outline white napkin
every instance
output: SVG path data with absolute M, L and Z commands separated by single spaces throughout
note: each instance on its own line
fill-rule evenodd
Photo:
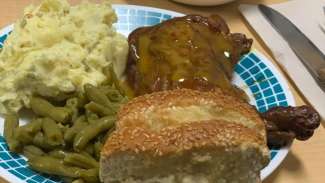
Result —
M 295 54 L 284 39 L 281 36 L 264 17 L 256 5 L 240 5 L 239 9 L 249 23 L 263 40 L 272 52 L 277 61 L 289 75 L 301 92 L 320 114 L 324 120 L 325 118 L 325 94 L 309 73 L 303 64 Z M 323 6 L 325 6 L 325 0 L 292 0 L 284 3 L 276 4 L 270 6 L 280 12 L 293 22 L 324 54 L 325 52 L 325 35 L 320 28 L 320 23 L 324 22 Z

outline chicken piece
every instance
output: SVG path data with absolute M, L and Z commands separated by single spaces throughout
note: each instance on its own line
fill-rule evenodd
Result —
M 204 91 L 208 91 L 216 87 L 220 88 L 227 93 L 238 96 L 242 95 L 241 91 L 233 86 L 231 82 L 234 67 L 241 56 L 249 51 L 252 43 L 252 39 L 247 39 L 245 35 L 241 34 L 231 34 L 228 27 L 222 18 L 216 15 L 211 16 L 207 18 L 197 15 L 187 15 L 189 16 L 180 17 L 169 20 L 155 26 L 140 28 L 131 33 L 129 37 L 129 43 L 130 47 L 126 72 L 127 76 L 127 82 L 136 96 L 159 91 L 180 88 L 186 88 Z
M 298 140 L 307 140 L 313 136 L 314 132 L 320 125 L 321 120 L 320 116 L 316 110 L 309 106 L 303 105 L 304 106 L 293 107 L 289 106 L 287 107 L 280 106 L 269 109 L 267 112 L 261 113 L 261 117 L 264 119 L 266 127 L 267 132 L 268 146 L 271 148 L 279 148 L 288 145 L 295 138 Z

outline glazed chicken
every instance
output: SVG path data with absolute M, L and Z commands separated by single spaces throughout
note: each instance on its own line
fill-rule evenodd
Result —
M 203 91 L 208 91 L 216 87 L 220 88 L 230 94 L 237 95 L 242 92 L 231 84 L 231 80 L 234 67 L 241 56 L 249 51 L 252 43 L 252 39 L 247 39 L 245 35 L 241 34 L 231 34 L 227 25 L 219 16 L 215 15 L 208 17 L 204 17 L 197 15 L 190 15 L 182 17 L 176 18 L 164 22 L 155 26 L 139 28 L 130 34 L 129 39 L 130 48 L 129 53 L 127 69 L 127 80 L 136 97 L 137 96 L 158 91 L 180 88 L 196 89 Z

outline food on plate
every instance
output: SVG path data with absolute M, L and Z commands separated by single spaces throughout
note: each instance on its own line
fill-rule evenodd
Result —
M 23 106 L 30 107 L 30 97 L 35 94 L 47 97 L 63 99 L 68 95 L 75 92 L 81 91 L 86 82 L 96 86 L 102 83 L 106 78 L 102 69 L 112 63 L 118 77 L 121 77 L 126 65 L 128 46 L 126 38 L 117 32 L 112 24 L 117 21 L 117 17 L 109 2 L 105 1 L 101 4 L 96 4 L 88 2 L 84 2 L 75 6 L 70 6 L 66 0 L 43 0 L 39 6 L 30 6 L 25 9 L 23 17 L 15 23 L 13 30 L 5 42 L 2 50 L 0 53 L 0 113 L 16 112 Z
M 19 151 L 20 145 L 19 141 L 15 138 L 15 130 L 19 125 L 19 119 L 17 115 L 11 114 L 9 114 L 5 116 L 5 120 L 3 133 L 10 150 L 15 152 Z
M 132 32 L 129 36 L 129 53 L 126 71 L 128 83 L 136 96 L 163 90 L 182 88 L 197 89 L 207 91 L 217 87 L 230 94 L 237 95 L 242 95 L 242 92 L 231 84 L 231 81 L 234 67 L 241 56 L 249 51 L 252 43 L 252 39 L 247 39 L 245 35 L 237 33 L 230 33 L 229 29 L 223 19 L 216 15 L 205 17 L 198 15 L 186 15 L 188 16 L 173 18 L 155 26 L 140 28 Z
M 141 183 L 152 182 L 191 182 L 195 183 L 220 182 L 260 182 L 260 170 L 268 164 L 269 160 L 268 149 L 266 143 L 266 136 L 264 123 L 255 109 L 246 103 L 222 92 L 218 89 L 210 92 L 204 92 L 187 89 L 176 89 L 176 90 L 157 92 L 135 98 L 123 106 L 119 112 L 116 131 L 112 133 L 106 142 L 101 154 L 100 167 L 100 175 L 103 183 L 124 182 L 137 182 Z
M 232 95 L 240 99 L 246 99 L 246 95 L 238 88 L 232 85 L 231 82 L 234 67 L 241 56 L 249 51 L 252 43 L 252 39 L 247 39 L 245 35 L 236 33 L 230 33 L 229 29 L 226 24 L 219 16 L 215 15 L 208 17 L 204 17 L 197 15 L 187 15 L 187 16 L 175 18 L 154 26 L 138 28 L 129 35 L 129 50 L 128 61 L 126 69 L 127 78 L 127 82 L 131 89 L 132 95 L 136 96 L 154 92 L 180 88 L 186 88 L 207 91 L 219 88 L 228 94 Z M 303 107 L 281 107 L 276 109 L 272 109 L 268 112 L 261 115 L 267 120 L 268 142 L 269 147 L 281 147 L 287 145 L 294 137 L 300 139 L 312 136 L 313 130 L 319 126 L 300 125 L 301 122 L 293 122 L 297 119 L 303 118 L 299 112 Z M 287 121 L 287 125 L 283 127 L 274 121 Z M 312 113 L 311 115 L 318 116 L 318 113 L 309 107 L 307 111 Z M 319 118 L 311 120 L 319 123 Z
M 155 94 L 139 96 L 120 108 L 118 115 L 117 128 L 128 127 L 135 127 L 148 128 L 155 131 L 158 131 L 163 128 L 176 125 L 183 123 L 194 121 L 219 120 L 228 121 L 241 124 L 257 130 L 263 137 L 265 134 L 265 125 L 254 108 L 247 103 L 240 101 L 235 97 L 227 95 L 219 89 L 216 89 L 210 92 L 201 92 L 196 90 L 182 89 L 181 89 L 170 92 L 159 92 Z
M 31 108 L 35 115 L 31 121 L 24 125 L 19 126 L 18 114 L 7 114 L 5 118 L 4 127 L 4 135 L 8 144 L 10 151 L 23 154 L 28 160 L 29 166 L 34 170 L 45 173 L 61 176 L 68 182 L 76 180 L 87 182 L 99 182 L 99 159 L 101 150 L 108 136 L 114 128 L 115 124 L 117 111 L 123 103 L 127 102 L 127 98 L 123 96 L 113 84 L 107 85 L 103 85 L 96 87 L 90 84 L 84 84 L 84 92 L 60 102 L 54 102 L 39 96 L 35 96 L 31 97 Z M 104 81 L 107 83 L 113 83 L 113 81 Z
M 314 130 L 319 127 L 321 118 L 320 117 L 316 110 L 309 106 L 290 107 L 284 107 L 281 106 L 272 108 L 266 112 L 261 114 L 262 118 L 264 118 L 266 124 L 268 145 L 271 148 L 277 148 L 288 145 L 295 138 L 299 140 L 308 140 L 314 134 Z
M 270 162 L 267 144 L 271 147 L 286 145 L 293 138 L 305 140 L 312 136 L 313 132 L 319 125 L 319 115 L 313 109 L 306 107 L 279 107 L 259 115 L 256 110 L 245 101 L 246 97 L 242 91 L 231 84 L 234 67 L 241 56 L 250 50 L 252 40 L 241 34 L 231 33 L 225 22 L 217 14 L 207 17 L 192 15 L 176 18 L 151 27 L 139 28 L 130 34 L 129 42 L 112 27 L 117 18 L 108 0 L 100 4 L 86 2 L 71 7 L 66 0 L 43 0 L 39 7 L 31 6 L 25 9 L 24 17 L 18 21 L 0 53 L 0 113 L 5 113 L 4 134 L 10 151 L 23 154 L 28 160 L 28 164 L 33 170 L 62 177 L 65 182 L 100 182 L 99 177 L 106 183 L 125 182 L 180 182 L 189 183 L 228 182 L 260 182 L 259 172 Z M 35 115 L 27 124 L 19 125 L 18 111 L 23 107 L 29 108 Z M 132 97 L 142 95 L 125 104 L 129 100 L 126 95 Z

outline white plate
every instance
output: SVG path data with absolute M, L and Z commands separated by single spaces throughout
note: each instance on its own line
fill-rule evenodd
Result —
M 285 79 L 266 57 L 256 51 L 253 51 L 243 57 L 235 69 L 234 78 L 234 83 L 245 91 L 250 96 L 250 103 L 256 106 L 258 110 L 262 112 L 265 111 L 271 107 L 280 105 L 285 106 L 289 105 L 294 106 L 295 104 L 292 94 L 290 91 Z M 116 25 L 117 30 L 125 35 L 127 35 L 137 27 L 153 25 L 176 16 L 183 16 L 180 13 L 154 8 L 140 6 L 126 5 L 115 5 L 114 7 L 120 20 Z M 56 177 L 40 174 L 28 168 L 25 160 L 22 156 L 8 152 L 7 146 L 3 137 L 0 135 L 0 176 L 11 182 L 19 183 L 22 182 L 36 183 L 51 182 L 59 182 L 61 180 Z M 270 154 L 271 158 L 271 163 L 261 171 L 261 176 L 263 180 L 274 171 L 287 155 L 289 148 L 288 147 L 278 150 L 271 150 Z M 0 47 L 13 27 L 9 26 L 0 31 Z M 2 135 L 3 129 L 3 118 L 0 117 L 0 131 Z

